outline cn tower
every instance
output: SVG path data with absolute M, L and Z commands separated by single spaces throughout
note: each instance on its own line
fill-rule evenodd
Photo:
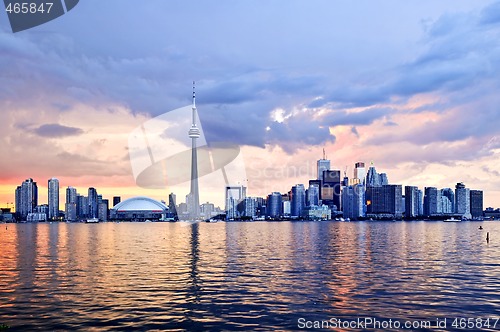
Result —
M 197 157 L 197 140 L 200 136 L 200 131 L 196 124 L 196 115 L 195 92 L 195 83 L 193 80 L 192 114 L 192 123 L 191 127 L 189 131 L 189 136 L 192 142 L 192 152 L 191 175 L 191 187 L 189 197 L 190 195 L 190 206 L 188 206 L 190 217 L 190 219 L 197 219 L 200 217 L 199 200 L 198 176 Z

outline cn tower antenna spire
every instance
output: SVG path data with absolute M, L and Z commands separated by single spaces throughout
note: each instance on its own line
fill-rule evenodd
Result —
M 192 105 L 193 109 L 196 109 L 196 105 L 195 100 L 196 99 L 195 94 L 195 81 L 193 81 L 193 90 Z

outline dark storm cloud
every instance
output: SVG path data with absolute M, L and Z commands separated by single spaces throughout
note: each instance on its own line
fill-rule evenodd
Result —
M 76 136 L 82 134 L 83 130 L 79 128 L 63 126 L 58 124 L 45 124 L 33 130 L 33 132 L 42 137 L 51 138 L 57 138 L 71 136 Z

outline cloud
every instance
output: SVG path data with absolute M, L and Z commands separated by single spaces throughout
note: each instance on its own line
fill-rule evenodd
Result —
M 368 108 L 361 111 L 357 111 L 335 110 L 322 117 L 322 120 L 327 124 L 331 126 L 348 125 L 369 125 L 376 121 L 396 112 L 396 110 L 391 108 L 382 108 L 375 107 L 371 108 Z
M 81 135 L 84 131 L 82 129 L 74 127 L 70 127 L 57 124 L 45 124 L 33 130 L 36 134 L 42 137 L 51 138 L 56 138 Z
M 500 23 L 500 2 L 495 2 L 484 8 L 481 12 L 480 19 L 480 23 L 483 24 L 489 25 L 490 24 L 496 24 Z

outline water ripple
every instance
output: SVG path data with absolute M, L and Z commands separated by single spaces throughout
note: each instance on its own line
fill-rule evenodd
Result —
M 432 320 L 441 317 L 497 317 L 500 310 L 500 271 L 499 266 L 500 246 L 495 242 L 486 243 L 477 223 L 450 224 L 434 222 L 393 223 L 285 222 L 268 222 L 240 223 L 197 224 L 187 227 L 172 223 L 34 224 L 9 225 L 0 238 L 0 324 L 7 324 L 14 330 L 82 330 L 88 331 L 117 330 L 296 330 L 299 317 L 309 320 L 328 320 L 333 317 L 347 319 L 359 317 Z M 493 239 L 500 239 L 500 224 L 488 222 L 482 224 Z

